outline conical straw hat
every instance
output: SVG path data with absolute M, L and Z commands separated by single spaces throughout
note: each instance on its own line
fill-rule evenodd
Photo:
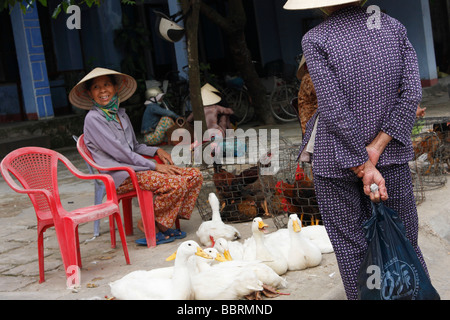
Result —
M 214 105 L 221 101 L 221 97 L 207 89 L 202 87 L 201 92 L 202 99 L 204 107 L 205 106 Z
M 356 0 L 288 0 L 283 7 L 284 9 L 289 10 L 302 10 L 318 8 L 326 7 L 344 4 L 355 2 L 360 2 Z
M 211 85 L 212 84 L 206 83 L 202 88 L 202 89 L 206 89 L 212 92 L 215 92 L 220 93 L 220 91 Z
M 71 104 L 79 108 L 88 110 L 92 108 L 93 104 L 92 100 L 88 94 L 88 90 L 85 86 L 85 82 L 100 76 L 109 75 L 114 76 L 116 83 L 118 87 L 118 95 L 121 102 L 125 101 L 133 95 L 136 90 L 137 86 L 136 80 L 130 76 L 116 71 L 103 68 L 96 68 L 88 74 L 70 91 L 69 96 L 69 100 Z

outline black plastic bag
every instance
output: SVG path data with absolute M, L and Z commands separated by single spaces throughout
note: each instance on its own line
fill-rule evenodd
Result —
M 368 250 L 360 268 L 358 276 L 358 298 L 362 300 L 439 300 L 440 296 L 432 285 L 410 242 L 406 237 L 406 232 L 402 222 L 395 211 L 387 207 L 382 203 L 372 203 L 372 217 L 365 223 L 364 228 L 366 231 L 366 239 L 368 242 Z

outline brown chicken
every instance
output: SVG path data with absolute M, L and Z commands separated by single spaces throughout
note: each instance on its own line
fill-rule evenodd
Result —
M 258 215 L 258 208 L 256 203 L 251 197 L 247 197 L 249 198 L 244 199 L 238 204 L 237 205 L 237 209 L 239 213 L 246 217 L 250 220 L 254 218 Z
M 255 182 L 258 180 L 258 170 L 259 172 L 258 166 L 254 166 L 247 169 L 243 170 L 240 174 L 235 176 L 235 178 L 233 182 L 233 184 L 237 185 L 246 186 Z
M 433 126 L 433 130 L 438 136 L 442 143 L 441 154 L 440 153 L 441 161 L 447 164 L 447 172 L 449 172 L 450 170 L 450 122 L 445 123 L 444 121 L 444 123 L 434 124 Z
M 427 154 L 427 159 L 429 163 L 429 167 L 424 174 L 430 174 L 432 166 L 435 165 L 435 160 L 440 161 L 436 156 L 438 150 L 440 145 L 440 140 L 438 136 L 435 132 L 429 132 L 424 135 L 417 138 L 413 140 L 412 145 L 413 143 L 414 155 L 414 159 L 416 159 L 423 154 Z M 437 169 L 437 161 L 436 163 L 435 169 Z
M 305 214 L 310 219 L 312 224 L 314 216 L 318 214 L 319 210 L 315 193 L 313 181 L 307 176 L 302 168 L 298 167 L 296 174 L 296 180 L 292 185 L 283 181 L 278 181 L 275 187 L 275 192 L 273 202 L 274 207 L 277 212 L 290 214 L 295 213 Z
M 220 197 L 226 201 L 233 198 L 233 189 L 232 184 L 235 178 L 235 175 L 229 172 L 222 168 L 222 165 L 214 163 L 213 166 L 214 170 L 213 179 L 214 184 Z
M 274 206 L 279 213 L 288 213 L 286 214 L 299 213 L 300 209 L 296 204 L 295 200 L 296 196 L 296 186 L 292 184 L 287 183 L 283 181 L 278 181 L 275 186 L 275 192 L 274 196 L 273 201 Z
M 225 200 L 227 205 L 231 204 L 235 200 L 243 198 L 251 192 L 247 192 L 247 187 L 257 181 L 258 177 L 258 167 L 254 166 L 243 171 L 237 175 L 229 172 L 222 168 L 222 165 L 214 163 L 213 167 L 214 167 L 213 181 L 218 193 L 223 200 Z

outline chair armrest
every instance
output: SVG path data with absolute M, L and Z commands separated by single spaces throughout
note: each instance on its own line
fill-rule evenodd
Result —
M 101 180 L 105 185 L 106 192 L 108 200 L 118 203 L 115 185 L 113 178 L 107 174 L 87 174 L 82 172 L 78 169 L 66 158 L 62 156 L 60 159 L 72 174 L 77 177 L 81 179 L 88 180 Z
M 160 158 L 158 155 L 153 156 L 143 155 L 142 156 L 147 159 L 152 159 L 156 161 L 156 162 L 160 164 L 164 164 L 164 163 Z

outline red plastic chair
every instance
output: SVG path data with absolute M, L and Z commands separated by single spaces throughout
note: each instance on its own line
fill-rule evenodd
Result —
M 147 244 L 148 247 L 156 247 L 156 235 L 153 202 L 153 192 L 140 189 L 135 172 L 132 168 L 126 166 L 114 167 L 102 167 L 95 163 L 90 152 L 86 146 L 84 140 L 84 133 L 77 139 L 77 148 L 80 154 L 87 163 L 94 168 L 100 171 L 111 171 L 122 170 L 127 171 L 130 176 L 134 186 L 134 190 L 125 194 L 117 195 L 118 201 L 122 203 L 125 231 L 126 235 L 133 235 L 132 208 L 132 198 L 137 197 L 141 213 Z M 161 159 L 157 156 L 153 157 L 144 156 L 144 157 L 153 159 L 158 163 L 163 163 Z M 177 217 L 176 224 L 176 228 L 180 229 L 179 219 Z
M 115 248 L 116 244 L 114 222 L 113 217 L 117 223 L 126 262 L 130 264 L 128 251 L 113 180 L 109 175 L 101 174 L 85 174 L 78 170 L 67 158 L 55 151 L 38 147 L 24 147 L 11 152 L 3 159 L 0 165 L 1 172 L 5 180 L 12 189 L 19 193 L 28 194 L 34 207 L 38 223 L 38 247 L 40 283 L 45 281 L 44 271 L 43 234 L 46 229 L 54 225 L 66 273 L 68 279 L 74 273 L 69 271 L 71 266 L 82 267 L 78 233 L 79 224 L 110 216 L 111 247 Z M 107 192 L 107 198 L 104 204 L 90 206 L 69 211 L 65 210 L 61 203 L 58 185 L 58 166 L 60 162 L 75 176 L 81 179 L 99 179 L 104 182 Z M 21 186 L 14 181 L 13 176 L 20 182 Z

